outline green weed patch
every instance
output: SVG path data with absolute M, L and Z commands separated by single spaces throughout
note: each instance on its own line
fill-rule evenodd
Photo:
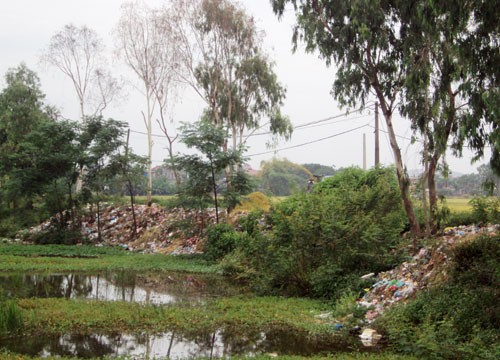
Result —
M 328 309 L 328 305 L 319 301 L 300 299 L 287 299 L 270 297 L 262 298 L 242 298 L 236 297 L 210 301 L 208 304 L 155 306 L 121 302 L 69 301 L 62 299 L 24 299 L 16 301 L 24 320 L 23 333 L 31 334 L 76 332 L 83 334 L 98 332 L 119 332 L 126 333 L 149 332 L 156 333 L 174 330 L 187 334 L 213 331 L 220 328 L 229 328 L 254 330 L 275 327 L 304 332 L 314 335 L 320 335 L 331 332 L 331 328 L 325 320 L 319 320 L 316 315 Z
M 56 271 L 79 272 L 118 271 L 119 270 L 142 271 L 174 271 L 198 273 L 213 273 L 217 271 L 216 267 L 208 264 L 200 256 L 192 255 L 173 256 L 157 254 L 142 254 L 125 251 L 117 248 L 86 246 L 47 245 L 43 246 L 31 245 L 14 245 L 1 244 L 0 249 L 0 271 L 21 272 L 52 272 Z

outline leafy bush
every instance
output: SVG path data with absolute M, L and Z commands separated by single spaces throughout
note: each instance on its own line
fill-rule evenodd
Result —
M 497 303 L 500 296 L 500 237 L 485 236 L 459 246 L 453 252 L 448 281 L 444 284 L 419 294 L 414 301 L 405 306 L 399 306 L 391 310 L 378 320 L 377 325 L 385 331 L 395 349 L 410 354 L 429 359 L 497 359 L 500 354 L 500 308 Z
M 500 199 L 496 197 L 486 197 L 474 197 L 470 202 L 473 209 L 473 214 L 477 221 L 485 223 L 489 222 L 492 223 L 500 223 Z
M 341 172 L 317 185 L 312 194 L 297 194 L 277 204 L 271 211 L 268 217 L 269 224 L 272 228 L 268 235 L 263 236 L 249 227 L 249 236 L 239 243 L 238 256 L 233 258 L 232 265 L 236 257 L 245 264 L 243 272 L 247 274 L 260 274 L 250 281 L 263 290 L 267 287 L 267 291 L 272 292 L 276 290 L 292 295 L 305 295 L 317 297 L 336 298 L 349 288 L 358 291 L 364 284 L 359 280 L 359 276 L 367 272 L 387 270 L 399 261 L 399 256 L 396 250 L 405 219 L 393 169 L 378 169 L 367 171 L 353 168 Z M 233 273 L 237 267 L 232 266 Z
M 452 227 L 463 225 L 471 225 L 479 222 L 477 218 L 477 215 L 471 212 L 467 211 L 462 211 L 464 212 L 454 212 L 450 213 L 448 218 L 446 221 L 446 225 Z
M 38 223 L 48 215 L 41 210 L 42 209 L 35 208 L 33 209 L 0 209 L 0 237 L 13 238 L 15 237 L 16 233 L 22 229 L 32 226 Z
M 45 231 L 37 233 L 31 236 L 31 239 L 34 244 L 42 245 L 51 244 L 72 245 L 88 243 L 88 239 L 83 236 L 80 232 L 76 230 L 62 229 L 50 229 L 49 231 Z
M 230 224 L 219 224 L 211 226 L 207 229 L 207 240 L 204 246 L 204 254 L 207 260 L 212 261 L 217 261 L 221 259 L 226 255 L 231 252 L 235 249 L 238 242 L 240 236 L 234 229 Z

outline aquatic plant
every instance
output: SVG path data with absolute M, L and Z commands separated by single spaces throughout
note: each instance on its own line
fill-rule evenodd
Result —
M 12 301 L 0 301 L 0 334 L 4 334 L 18 330 L 23 327 L 23 317 L 21 311 L 16 302 Z

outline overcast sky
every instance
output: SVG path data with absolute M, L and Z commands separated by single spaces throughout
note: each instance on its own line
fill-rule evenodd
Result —
M 367 167 L 374 165 L 373 111 L 352 112 L 347 116 L 338 116 L 344 113 L 330 94 L 331 86 L 335 77 L 335 69 L 326 67 L 316 54 L 305 54 L 300 48 L 294 55 L 291 50 L 291 37 L 294 18 L 290 10 L 280 22 L 273 14 L 268 0 L 244 0 L 240 2 L 257 21 L 258 27 L 266 32 L 264 48 L 275 62 L 275 70 L 281 83 L 287 88 L 287 96 L 283 111 L 296 126 L 336 116 L 336 118 L 309 127 L 297 128 L 289 142 L 279 142 L 276 153 L 266 148 L 267 136 L 255 136 L 248 141 L 249 163 L 257 169 L 261 161 L 270 159 L 274 156 L 298 163 L 319 163 L 339 168 L 353 165 L 363 167 L 363 133 L 366 137 L 367 155 Z M 122 0 L 1 0 L 0 5 L 0 88 L 6 86 L 3 77 L 7 70 L 23 62 L 40 76 L 47 103 L 56 106 L 66 118 L 78 119 L 79 115 L 77 98 L 69 80 L 56 69 L 41 66 L 39 60 L 51 37 L 65 25 L 71 23 L 77 26 L 85 25 L 96 31 L 104 41 L 111 58 L 113 49 L 112 31 L 118 21 Z M 145 132 L 141 111 L 144 107 L 144 99 L 131 85 L 136 79 L 115 59 L 113 65 L 115 71 L 129 81 L 126 100 L 106 110 L 104 116 L 128 122 L 132 131 Z M 180 122 L 195 122 L 205 106 L 193 91 L 186 89 L 179 93 L 173 116 L 175 128 Z M 420 169 L 421 145 L 410 145 L 411 130 L 408 121 L 397 118 L 395 129 L 400 138 L 403 157 L 409 169 Z M 449 154 L 446 159 L 454 173 L 473 173 L 481 163 L 471 165 L 469 153 L 459 160 Z M 388 165 L 394 163 L 387 137 L 383 131 L 385 127 L 381 116 L 381 132 L 380 136 L 381 162 Z M 158 166 L 166 156 L 166 140 L 155 136 L 153 164 Z M 146 137 L 139 133 L 132 133 L 131 142 L 134 152 L 145 155 L 147 151 Z M 162 4 L 160 0 L 145 0 L 151 6 Z M 153 134 L 161 134 L 159 127 L 154 127 Z

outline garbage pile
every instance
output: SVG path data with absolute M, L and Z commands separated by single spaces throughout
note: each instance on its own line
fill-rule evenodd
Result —
M 365 316 L 366 321 L 369 323 L 377 317 L 385 310 L 396 303 L 406 300 L 417 291 L 425 288 L 431 285 L 442 277 L 446 277 L 446 266 L 448 258 L 447 254 L 449 249 L 460 242 L 468 240 L 479 234 L 496 234 L 500 229 L 500 225 L 492 225 L 487 227 L 469 226 L 462 226 L 445 229 L 444 234 L 441 238 L 438 238 L 438 243 L 434 249 L 423 248 L 409 261 L 403 263 L 395 269 L 378 274 L 376 283 L 367 291 L 363 298 L 358 301 L 358 305 L 368 309 Z M 368 274 L 363 277 L 368 278 L 374 276 L 374 274 Z
M 131 206 L 107 207 L 100 213 L 101 235 L 101 242 L 98 241 L 98 224 L 96 212 L 90 212 L 82 219 L 80 228 L 83 236 L 95 243 L 120 246 L 130 250 L 152 253 L 187 254 L 201 252 L 202 231 L 209 225 L 215 223 L 215 209 L 200 210 L 182 209 L 183 208 L 166 209 L 155 204 L 151 206 L 141 205 L 135 205 L 136 230 L 134 234 L 134 218 Z M 29 233 L 35 233 L 46 230 L 50 227 L 52 219 L 30 229 Z

